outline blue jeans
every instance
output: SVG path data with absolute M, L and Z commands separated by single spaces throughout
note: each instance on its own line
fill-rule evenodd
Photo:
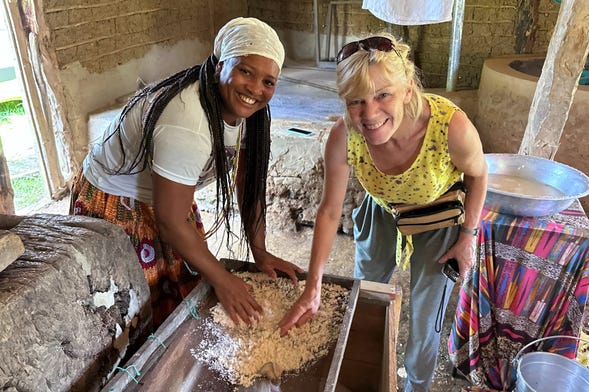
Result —
M 410 320 L 409 333 L 404 360 L 407 373 L 405 392 L 416 391 L 427 391 L 431 384 L 436 364 L 440 340 L 440 333 L 436 331 L 436 318 L 442 317 L 437 324 L 441 324 L 454 283 L 441 273 L 441 265 L 436 261 L 457 241 L 459 231 L 457 226 L 412 235 L 414 252 L 410 260 Z M 354 277 L 377 282 L 388 283 L 395 269 L 397 231 L 393 216 L 380 206 L 367 194 L 360 206 L 353 211 L 352 217 L 354 222 L 355 258 Z M 442 306 L 442 312 L 439 316 L 440 307 L 446 282 L 445 296 Z

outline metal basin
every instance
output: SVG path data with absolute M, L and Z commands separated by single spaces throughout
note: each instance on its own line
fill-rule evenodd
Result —
M 521 178 L 523 182 L 532 181 L 552 187 L 559 191 L 557 195 L 550 195 L 526 194 L 525 189 L 518 193 L 495 188 L 490 184 L 487 190 L 485 205 L 492 210 L 507 214 L 519 216 L 546 216 L 558 213 L 571 205 L 573 201 L 589 194 L 589 177 L 580 171 L 564 164 L 540 157 L 516 154 L 499 153 L 497 154 L 485 154 L 489 174 L 496 174 L 509 176 L 515 178 Z

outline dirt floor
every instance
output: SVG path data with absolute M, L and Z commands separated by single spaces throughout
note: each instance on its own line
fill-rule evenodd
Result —
M 309 227 L 302 227 L 298 232 L 293 230 L 279 229 L 269 225 L 267 239 L 267 246 L 269 251 L 306 269 L 308 265 L 311 247 L 313 229 Z M 447 313 L 444 321 L 438 363 L 432 386 L 429 392 L 458 392 L 463 387 L 471 385 L 465 380 L 452 377 L 453 366 L 449 360 L 446 344 L 453 318 L 456 305 L 458 286 L 456 286 L 451 298 Z M 391 283 L 400 287 L 404 295 L 402 302 L 398 334 L 397 355 L 397 382 L 401 392 L 404 381 L 403 374 L 403 355 L 408 332 L 409 302 L 408 294 L 409 290 L 409 272 L 398 270 L 393 276 Z M 354 244 L 351 236 L 340 234 L 336 238 L 325 273 L 340 276 L 353 277 L 353 270 Z M 210 249 L 217 253 L 218 257 L 239 258 L 242 257 L 226 249 L 224 239 L 218 234 L 207 241 Z M 63 200 L 40 207 L 37 212 L 67 214 L 69 199 Z M 203 218 L 206 227 L 208 222 L 212 222 L 212 215 L 204 211 Z

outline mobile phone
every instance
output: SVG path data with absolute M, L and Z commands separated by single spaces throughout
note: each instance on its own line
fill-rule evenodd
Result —
M 456 259 L 452 258 L 442 265 L 442 273 L 448 278 L 454 282 L 456 282 L 460 276 L 458 263 Z

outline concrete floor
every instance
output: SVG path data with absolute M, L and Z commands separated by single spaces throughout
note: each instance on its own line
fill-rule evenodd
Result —
M 333 122 L 336 117 L 341 115 L 344 107 L 336 92 L 335 71 L 317 68 L 301 64 L 295 64 L 284 66 L 277 86 L 275 94 L 270 103 L 272 118 L 300 122 L 308 122 L 315 125 Z

